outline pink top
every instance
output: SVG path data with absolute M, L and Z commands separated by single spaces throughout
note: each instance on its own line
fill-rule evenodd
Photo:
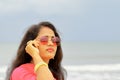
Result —
M 23 64 L 15 69 L 12 74 L 11 77 L 11 79 L 9 80 L 36 80 L 36 74 L 34 72 L 34 64 L 30 63 L 25 63 L 27 64 Z M 56 80 L 55 78 L 54 80 Z
M 34 72 L 34 64 L 30 63 L 26 63 L 28 64 L 24 64 L 16 68 L 13 72 L 11 76 L 11 79 L 9 80 L 36 80 L 36 74 Z

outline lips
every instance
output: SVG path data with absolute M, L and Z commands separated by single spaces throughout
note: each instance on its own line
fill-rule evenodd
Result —
M 55 50 L 52 48 L 48 48 L 47 51 L 49 52 L 53 52 Z

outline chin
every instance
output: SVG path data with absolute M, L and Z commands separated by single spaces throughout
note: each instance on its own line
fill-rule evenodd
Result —
M 54 59 L 54 56 L 51 55 L 44 57 L 49 60 L 52 59 Z
M 49 59 L 54 59 L 53 55 L 52 57 L 49 57 Z

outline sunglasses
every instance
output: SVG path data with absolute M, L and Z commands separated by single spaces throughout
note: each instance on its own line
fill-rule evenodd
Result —
M 49 38 L 50 37 L 44 36 L 43 36 L 40 38 L 40 42 L 44 45 L 48 44 Z M 60 39 L 57 37 L 52 37 L 51 39 L 52 43 L 56 46 L 57 45 L 58 46 L 60 42 Z

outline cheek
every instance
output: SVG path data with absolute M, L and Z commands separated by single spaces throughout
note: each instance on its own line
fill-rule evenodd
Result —
M 46 45 L 48 42 L 41 42 L 42 45 Z
M 54 46 L 57 46 L 57 43 L 53 43 Z
M 42 55 L 44 55 L 42 54 L 46 52 L 46 50 L 43 45 L 42 48 L 40 45 L 39 47 L 39 54 Z
M 55 54 L 57 50 L 57 47 L 55 47 Z

